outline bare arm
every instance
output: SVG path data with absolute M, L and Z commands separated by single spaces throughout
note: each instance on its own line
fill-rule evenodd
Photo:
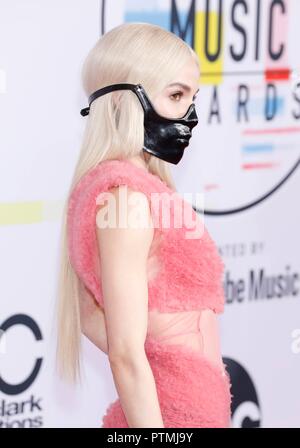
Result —
M 115 384 L 129 427 L 164 427 L 158 399 L 155 381 L 144 347 L 148 323 L 148 300 L 147 259 L 153 236 L 153 230 L 149 205 L 147 197 L 141 193 L 132 192 L 126 185 L 112 189 L 116 207 L 127 219 L 135 207 L 130 205 L 132 195 L 139 195 L 143 202 L 138 206 L 139 215 L 146 219 L 147 226 L 135 228 L 129 226 L 110 228 L 97 228 L 97 233 L 101 263 L 102 288 L 105 312 L 105 317 L 108 345 L 108 355 Z M 119 197 L 119 189 L 127 190 L 128 194 L 126 201 Z M 106 211 L 113 208 L 115 204 L 106 205 Z M 119 219 L 119 213 L 115 214 Z
M 83 334 L 104 353 L 108 354 L 108 350 L 107 337 L 104 312 L 103 310 L 90 292 L 83 286 L 81 287 L 80 304 L 80 313 L 81 329 Z

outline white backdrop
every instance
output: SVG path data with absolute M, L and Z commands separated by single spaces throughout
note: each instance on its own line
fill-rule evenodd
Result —
M 146 8 L 138 1 L 63 0 L 0 0 L 0 146 L 1 150 L 0 181 L 1 302 L 0 317 L 0 427 L 99 427 L 106 406 L 117 397 L 107 358 L 83 336 L 83 360 L 85 367 L 85 384 L 75 389 L 59 381 L 54 372 L 53 306 L 58 270 L 58 245 L 62 207 L 78 154 L 84 123 L 79 111 L 88 104 L 80 85 L 80 72 L 83 60 L 100 35 L 122 22 L 134 21 L 155 23 L 181 35 L 198 53 L 201 65 L 200 91 L 196 103 L 200 123 L 193 132 L 193 139 L 182 160 L 172 171 L 180 192 L 203 192 L 206 225 L 217 244 L 226 266 L 224 281 L 226 300 L 225 313 L 220 316 L 222 352 L 233 382 L 233 425 L 237 427 L 300 427 L 300 304 L 299 300 L 300 250 L 299 238 L 300 212 L 299 204 L 300 110 L 300 67 L 299 39 L 300 1 L 247 0 L 239 3 L 232 1 L 147 1 Z M 211 10 L 208 35 L 205 40 L 205 12 L 207 2 Z

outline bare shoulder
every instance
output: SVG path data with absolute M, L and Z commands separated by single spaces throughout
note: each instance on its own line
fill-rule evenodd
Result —
M 119 252 L 126 250 L 127 255 L 134 254 L 144 256 L 148 253 L 154 234 L 154 230 L 149 200 L 146 194 L 140 191 L 134 190 L 127 185 L 119 185 L 111 188 L 98 199 L 98 204 L 96 218 L 96 226 L 98 239 L 101 250 L 105 250 L 110 251 L 115 250 Z

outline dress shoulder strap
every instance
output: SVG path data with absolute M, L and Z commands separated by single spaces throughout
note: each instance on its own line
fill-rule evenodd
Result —
M 134 164 L 126 159 L 113 159 L 101 162 L 95 167 L 89 170 L 80 180 L 77 184 L 74 190 L 74 194 L 76 195 L 76 191 L 84 189 L 87 187 L 92 189 L 96 184 L 101 187 L 101 189 L 106 190 L 116 185 L 126 184 L 136 190 L 143 191 L 147 194 L 152 192 L 154 185 L 159 188 L 162 189 L 167 186 L 165 182 L 161 180 L 158 176 L 151 173 L 145 169 Z

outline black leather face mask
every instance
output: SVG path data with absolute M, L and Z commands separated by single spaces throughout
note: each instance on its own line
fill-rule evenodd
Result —
M 141 84 L 120 83 L 107 86 L 94 92 L 89 98 L 89 107 L 82 109 L 80 113 L 83 117 L 89 113 L 90 104 L 97 98 L 102 95 L 115 90 L 121 90 L 130 89 L 136 94 L 144 110 L 144 141 L 143 150 L 161 159 L 171 163 L 176 164 L 180 161 L 192 135 L 191 131 L 198 123 L 198 119 L 194 103 L 191 104 L 183 117 L 173 119 L 162 116 L 156 112 L 150 100 Z

